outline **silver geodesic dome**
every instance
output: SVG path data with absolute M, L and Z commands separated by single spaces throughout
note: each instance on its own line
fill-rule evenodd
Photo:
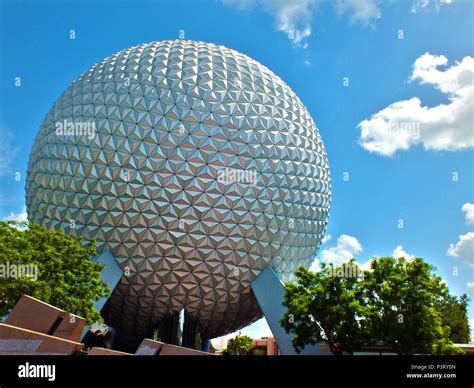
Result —
M 126 272 L 103 311 L 106 322 L 125 333 L 145 336 L 163 318 L 184 308 L 197 321 L 203 337 L 211 338 L 237 330 L 260 317 L 261 312 L 249 284 L 269 264 L 287 281 L 298 266 L 311 264 L 327 225 L 330 200 L 330 174 L 324 145 L 310 114 L 292 90 L 270 70 L 248 57 L 228 48 L 201 42 L 177 40 L 147 43 L 118 52 L 92 67 L 69 86 L 44 119 L 30 155 L 26 187 L 28 221 L 87 238 L 96 238 L 99 251 L 110 249 Z

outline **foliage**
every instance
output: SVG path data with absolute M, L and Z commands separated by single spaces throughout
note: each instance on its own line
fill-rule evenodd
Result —
M 466 342 L 468 298 L 464 296 L 458 299 L 450 295 L 447 287 L 440 277 L 434 274 L 434 267 L 418 258 L 408 262 L 403 258 L 384 257 L 372 260 L 370 270 L 364 271 L 360 277 L 358 268 L 352 259 L 338 267 L 323 264 L 320 272 L 314 273 L 301 267 L 296 273 L 296 283 L 285 283 L 285 295 L 283 304 L 288 308 L 281 322 L 287 333 L 293 334 L 292 343 L 298 352 L 307 345 L 325 342 L 334 354 L 352 353 L 368 345 L 380 344 L 389 347 L 398 354 L 463 354 L 462 350 L 453 345 L 453 339 Z M 347 276 L 347 267 L 356 269 Z
M 227 347 L 224 351 L 224 355 L 251 355 L 253 348 L 253 339 L 246 335 L 237 335 L 236 337 L 229 339 Z
M 351 352 L 364 344 L 365 330 L 362 326 L 364 322 L 359 319 L 364 314 L 364 307 L 362 303 L 357 277 L 336 276 L 344 271 L 343 267 L 336 267 L 323 263 L 321 271 L 314 273 L 302 267 L 295 273 L 298 283 L 286 283 L 285 288 L 284 304 L 289 308 L 280 322 L 285 330 L 297 334 L 291 339 L 295 349 L 298 353 L 308 344 L 315 344 L 321 342 L 327 343 L 334 354 L 342 354 L 342 352 Z M 359 268 L 351 261 L 346 264 L 350 267 Z
M 364 279 L 360 282 L 365 301 L 368 307 L 367 322 L 367 327 L 371 336 L 385 345 L 391 347 L 397 354 L 413 354 L 417 353 L 428 354 L 442 352 L 452 352 L 449 337 L 449 332 L 443 324 L 438 306 L 449 297 L 448 288 L 441 278 L 433 273 L 434 267 L 418 258 L 408 262 L 403 258 L 386 257 L 371 261 L 371 270 L 364 272 Z
M 439 309 L 441 314 L 443 325 L 448 327 L 450 331 L 449 336 L 450 340 L 455 343 L 470 343 L 471 338 L 468 321 L 468 304 L 470 299 L 465 293 L 458 298 L 451 295 L 440 303 Z
M 108 286 L 99 278 L 103 265 L 91 262 L 90 257 L 97 255 L 94 239 L 86 246 L 82 245 L 81 238 L 74 238 L 66 235 L 61 231 L 50 231 L 38 225 L 11 221 L 0 221 L 0 269 L 4 274 L 0 273 L 0 317 L 6 315 L 22 295 L 26 294 L 69 312 L 84 317 L 88 323 L 103 322 L 100 313 L 94 309 L 94 301 L 109 294 Z M 6 272 L 15 268 L 21 268 L 21 266 L 37 269 L 36 276 L 14 276 Z

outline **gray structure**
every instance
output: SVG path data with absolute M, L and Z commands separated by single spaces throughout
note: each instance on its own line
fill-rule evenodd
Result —
M 280 322 L 286 311 L 286 307 L 281 303 L 284 299 L 284 284 L 272 268 L 269 266 L 263 270 L 251 284 L 252 289 L 255 295 L 273 335 L 275 337 L 279 350 L 282 355 L 326 355 L 332 353 L 322 347 L 323 343 L 312 345 L 307 345 L 298 353 L 295 351 L 291 341 L 293 334 L 286 333 Z
M 330 180 L 328 163 L 322 139 L 311 116 L 293 91 L 270 70 L 248 57 L 228 48 L 207 43 L 177 40 L 147 43 L 121 51 L 90 68 L 68 87 L 53 106 L 41 125 L 29 159 L 26 188 L 29 221 L 89 239 L 96 238 L 99 252 L 109 249 L 125 273 L 102 311 L 106 322 L 125 335 L 146 336 L 166 318 L 184 309 L 197 323 L 202 338 L 213 338 L 239 329 L 261 317 L 262 313 L 249 284 L 269 265 L 284 280 L 289 280 L 296 267 L 311 263 L 325 231 L 330 203 Z

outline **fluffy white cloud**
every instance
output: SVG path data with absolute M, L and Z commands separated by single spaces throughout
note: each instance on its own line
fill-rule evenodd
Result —
M 356 262 L 359 266 L 362 271 L 370 270 L 371 264 L 371 263 L 373 260 L 377 260 L 377 257 L 374 256 L 373 258 L 369 260 L 364 263 L 360 264 L 359 262 Z
M 468 290 L 470 293 L 474 293 L 474 282 L 468 282 L 466 285 Z
M 311 35 L 312 12 L 317 3 L 316 0 L 223 0 L 224 4 L 240 9 L 246 9 L 258 6 L 262 7 L 264 11 L 272 16 L 275 22 L 275 27 L 280 31 L 285 32 L 295 45 L 301 46 L 305 47 L 304 40 Z
M 414 259 L 415 257 L 416 256 L 412 255 L 405 251 L 402 245 L 397 245 L 391 254 L 392 257 L 397 258 L 404 257 L 406 261 L 410 261 Z M 377 260 L 380 256 L 374 256 L 373 258 L 362 264 L 358 263 L 361 269 L 364 270 L 370 270 L 370 265 L 373 260 Z
M 276 29 L 287 34 L 294 45 L 306 48 L 308 44 L 304 41 L 312 34 L 312 28 L 313 10 L 324 0 L 222 0 L 224 4 L 240 10 L 250 9 L 256 7 L 260 7 L 274 19 Z M 366 25 L 371 21 L 380 18 L 381 14 L 379 5 L 382 0 L 330 0 L 338 14 L 343 15 L 348 15 L 351 22 Z
M 470 203 L 465 203 L 462 207 L 462 211 L 467 214 L 465 214 L 465 218 L 467 223 L 473 225 L 474 223 L 474 204 Z
M 416 257 L 408 253 L 404 250 L 402 245 L 398 245 L 394 250 L 392 254 L 393 257 L 396 258 L 404 257 L 407 261 L 410 261 L 414 259 Z
M 273 16 L 276 22 L 276 26 L 278 30 L 286 33 L 293 42 L 294 44 L 298 45 L 302 44 L 303 40 L 311 35 L 311 29 L 312 11 L 315 5 L 315 0 L 263 0 L 263 6 L 266 11 Z
M 256 7 L 260 7 L 274 19 L 277 30 L 281 31 L 287 34 L 295 46 L 307 47 L 305 40 L 312 34 L 312 22 L 314 9 L 321 3 L 326 1 L 333 6 L 337 14 L 346 16 L 347 15 L 351 23 L 366 25 L 380 18 L 382 14 L 381 7 L 383 3 L 389 3 L 389 0 L 221 0 L 224 4 L 239 10 L 251 9 Z M 453 0 L 413 0 L 411 11 L 415 13 L 423 9 L 429 9 L 432 4 L 438 10 L 442 4 L 451 4 Z
M 343 234 L 338 238 L 335 246 L 322 250 L 318 256 L 313 262 L 309 269 L 314 272 L 319 272 L 321 269 L 321 262 L 329 263 L 337 266 L 348 260 L 353 258 L 363 250 L 361 245 L 357 238 Z M 368 269 L 370 266 L 370 260 L 362 265 L 356 261 L 356 263 L 363 269 Z M 332 239 L 332 235 L 327 235 L 323 238 L 322 243 L 326 243 Z
M 448 247 L 447 254 L 450 256 L 462 259 L 469 265 L 474 267 L 474 232 L 467 232 L 469 233 L 459 236 L 458 242 L 454 244 L 450 244 L 449 249 Z
M 422 84 L 431 85 L 446 95 L 450 102 L 432 107 L 422 106 L 420 99 L 416 97 L 396 102 L 386 107 L 358 124 L 360 131 L 360 144 L 368 151 L 391 157 L 399 150 L 407 150 L 412 146 L 420 144 L 426 149 L 436 151 L 443 150 L 454 151 L 474 147 L 473 126 L 472 122 L 474 101 L 474 58 L 468 56 L 445 70 L 439 70 L 440 66 L 446 66 L 449 60 L 444 56 L 436 56 L 426 52 L 414 62 L 410 80 L 417 80 Z
M 416 13 L 420 11 L 421 10 L 427 9 L 431 6 L 434 6 L 436 10 L 439 10 L 442 5 L 448 5 L 452 4 L 454 0 L 414 0 L 412 5 L 411 12 Z
M 362 251 L 362 246 L 359 241 L 355 237 L 343 234 L 338 237 L 337 241 L 336 246 L 326 249 L 321 252 L 319 256 L 319 260 L 336 265 L 338 265 L 354 257 Z
M 371 0 L 337 0 L 336 5 L 335 3 L 337 13 L 342 14 L 348 14 L 351 22 L 355 23 L 366 24 L 381 17 L 381 11 L 379 5 L 381 1 Z
M 21 212 L 17 213 L 12 212 L 7 216 L 3 218 L 3 220 L 18 221 L 27 221 L 27 217 L 26 206 L 23 206 Z
M 320 265 L 320 261 L 317 259 L 315 259 L 311 265 L 309 269 L 310 271 L 315 272 L 319 272 L 321 269 Z
M 330 234 L 326 234 L 328 235 L 325 235 L 321 241 L 322 244 L 324 244 L 328 242 L 332 239 L 332 236 Z
M 343 234 L 338 238 L 335 246 L 322 250 L 317 259 L 314 260 L 310 268 L 311 271 L 315 272 L 319 272 L 321 262 L 331 263 L 335 265 L 339 265 L 344 262 L 355 257 L 362 252 L 363 248 L 361 244 L 356 237 Z M 405 251 L 402 245 L 396 246 L 391 255 L 395 258 L 403 257 L 408 261 L 412 260 L 416 257 Z M 362 270 L 370 270 L 370 267 L 372 260 L 377 260 L 379 256 L 374 256 L 373 258 L 363 263 L 356 260 L 356 262 Z

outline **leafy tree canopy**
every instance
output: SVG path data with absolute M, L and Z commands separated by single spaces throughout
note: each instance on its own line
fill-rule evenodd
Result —
M 449 289 L 440 277 L 434 274 L 434 267 L 419 258 L 407 262 L 404 258 L 387 257 L 371 261 L 371 270 L 365 272 L 360 284 L 369 311 L 366 317 L 369 334 L 380 342 L 390 347 L 399 354 L 429 353 L 456 353 L 457 348 L 453 346 L 449 336 L 449 328 L 443 324 L 439 305 L 446 303 L 449 297 Z
M 337 267 L 323 264 L 320 272 L 314 273 L 302 267 L 296 273 L 296 283 L 286 283 L 284 303 L 288 310 L 280 322 L 287 332 L 293 334 L 292 343 L 298 352 L 307 345 L 325 341 L 334 354 L 351 353 L 367 345 L 382 344 L 389 347 L 398 354 L 426 353 L 431 354 L 455 354 L 463 352 L 452 344 L 454 339 L 464 339 L 458 342 L 468 342 L 467 315 L 467 297 L 456 298 L 449 295 L 449 290 L 440 277 L 434 274 L 434 267 L 418 258 L 408 262 L 403 258 L 383 257 L 372 261 L 370 270 L 361 271 L 353 259 Z
M 299 268 L 295 274 L 298 282 L 285 284 L 285 291 L 284 304 L 288 309 L 281 323 L 286 331 L 296 334 L 291 340 L 297 353 L 308 344 L 315 344 L 321 342 L 327 343 L 334 354 L 340 354 L 344 351 L 350 352 L 361 347 L 364 342 L 365 331 L 362 326 L 363 322 L 359 318 L 364 315 L 365 308 L 362 301 L 357 277 L 337 276 L 338 268 L 342 270 L 341 275 L 346 268 L 323 264 L 320 272 L 314 273 L 303 267 Z M 351 261 L 347 263 L 348 267 L 357 265 Z
M 441 312 L 441 318 L 444 326 L 448 327 L 450 332 L 449 335 L 450 340 L 455 343 L 470 343 L 471 338 L 468 317 L 468 304 L 470 299 L 465 293 L 458 298 L 455 296 L 450 295 L 445 299 L 443 299 L 438 307 Z
M 94 309 L 94 301 L 109 294 L 109 290 L 106 284 L 100 278 L 100 273 L 103 268 L 102 264 L 93 263 L 89 258 L 96 255 L 95 240 L 90 241 L 85 247 L 82 243 L 81 238 L 74 238 L 66 235 L 61 231 L 50 231 L 38 225 L 11 221 L 0 221 L 0 317 L 5 316 L 24 293 L 71 313 L 84 317 L 88 323 L 103 322 L 100 313 Z
M 229 339 L 227 347 L 224 351 L 224 355 L 251 355 L 253 348 L 253 339 L 246 335 L 237 335 L 236 337 Z

